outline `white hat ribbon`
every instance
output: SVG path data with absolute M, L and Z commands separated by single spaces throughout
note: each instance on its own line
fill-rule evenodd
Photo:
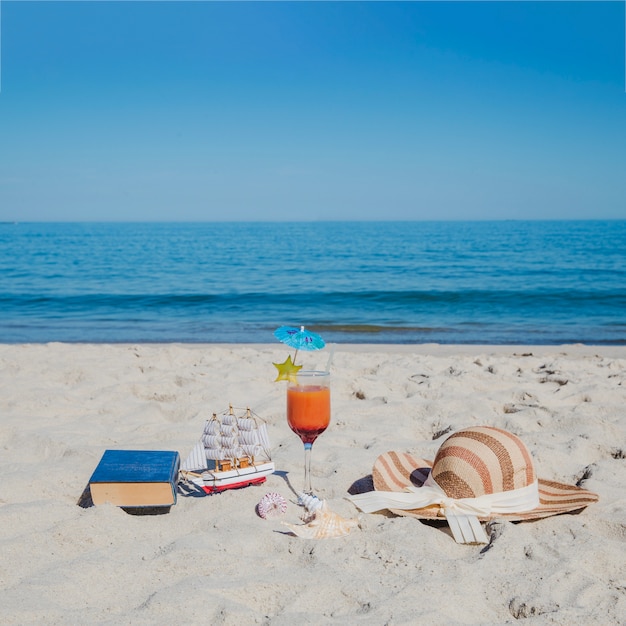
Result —
M 525 487 L 471 498 L 454 499 L 448 496 L 432 477 L 432 472 L 427 478 L 422 487 L 409 486 L 402 492 L 375 491 L 354 495 L 349 498 L 358 508 L 367 513 L 388 509 L 410 510 L 423 508 L 434 505 L 439 505 L 448 522 L 456 543 L 488 543 L 488 538 L 477 517 L 486 517 L 494 513 L 516 513 L 529 511 L 540 505 L 537 480 Z

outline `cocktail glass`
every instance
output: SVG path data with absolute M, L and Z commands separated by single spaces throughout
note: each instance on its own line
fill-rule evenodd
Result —
M 320 434 L 324 433 L 330 422 L 330 373 L 326 371 L 317 371 L 313 370 L 305 371 L 301 370 L 296 375 L 296 379 L 289 382 L 287 390 L 287 418 L 289 426 L 301 439 L 304 445 L 305 457 L 305 468 L 304 493 L 312 494 L 310 465 L 312 445 Z

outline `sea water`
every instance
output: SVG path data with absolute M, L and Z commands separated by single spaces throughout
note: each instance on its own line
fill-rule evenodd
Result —
M 488 221 L 478 222 L 125 223 L 0 223 L 0 342 L 275 342 L 273 330 L 282 324 L 303 325 L 319 332 L 329 342 L 366 343 L 626 344 L 626 221 Z

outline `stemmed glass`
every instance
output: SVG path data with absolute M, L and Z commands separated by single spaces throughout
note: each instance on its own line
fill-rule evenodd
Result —
M 290 380 L 287 389 L 287 418 L 289 426 L 301 439 L 304 445 L 305 455 L 305 469 L 304 494 L 312 494 L 310 465 L 312 446 L 318 436 L 324 432 L 330 423 L 330 375 L 329 371 L 302 370 L 296 373 L 295 379 Z

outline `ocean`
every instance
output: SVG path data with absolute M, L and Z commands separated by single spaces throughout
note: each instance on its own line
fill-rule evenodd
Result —
M 281 325 L 303 325 L 320 333 L 327 342 L 345 343 L 582 344 L 626 344 L 626 221 L 485 221 L 473 222 L 123 223 L 0 223 L 0 343 L 45 342 L 105 342 L 274 343 L 273 329 Z

